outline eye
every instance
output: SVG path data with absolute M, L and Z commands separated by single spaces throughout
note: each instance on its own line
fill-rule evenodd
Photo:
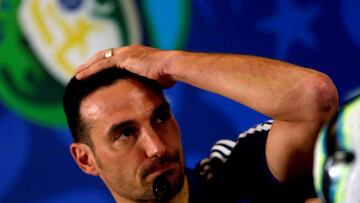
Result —
M 138 131 L 137 130 L 135 127 L 128 127 L 124 128 L 120 130 L 119 131 L 116 137 L 115 136 L 115 140 L 124 140 L 128 139 L 128 138 L 136 135 Z
M 165 123 L 170 119 L 171 115 L 171 114 L 169 110 L 167 110 L 165 111 L 159 112 L 154 118 L 154 123 L 157 124 L 163 124 Z

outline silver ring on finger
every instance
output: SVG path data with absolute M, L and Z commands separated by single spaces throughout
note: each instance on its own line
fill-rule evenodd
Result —
M 114 56 L 113 55 L 113 48 L 109 48 L 105 50 L 104 53 L 104 57 L 107 58 Z

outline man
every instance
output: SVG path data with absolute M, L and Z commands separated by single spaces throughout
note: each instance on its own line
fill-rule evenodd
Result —
M 70 128 L 76 141 L 70 146 L 70 151 L 75 161 L 85 173 L 101 177 L 117 202 L 289 202 L 303 202 L 313 194 L 311 178 L 313 150 L 317 135 L 322 124 L 337 108 L 338 101 L 336 88 L 327 76 L 314 70 L 304 68 L 283 62 L 252 56 L 221 54 L 194 53 L 181 51 L 165 51 L 137 45 L 98 52 L 79 68 L 75 78 L 71 80 L 65 91 L 64 106 Z M 243 104 L 274 119 L 242 133 L 236 142 L 220 141 L 215 145 L 209 158 L 202 161 L 195 170 L 185 170 L 180 138 L 179 128 L 159 87 L 170 87 L 177 81 L 184 82 L 202 89 L 219 94 Z

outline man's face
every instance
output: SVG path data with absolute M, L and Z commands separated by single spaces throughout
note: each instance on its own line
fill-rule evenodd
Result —
M 181 147 L 180 134 L 178 126 L 170 111 L 169 106 L 163 97 L 150 90 L 140 83 L 132 79 L 126 79 L 119 81 L 108 87 L 104 87 L 96 91 L 85 98 L 81 104 L 80 111 L 83 120 L 89 127 L 89 132 L 94 148 L 92 151 L 93 160 L 97 173 L 102 179 L 108 187 L 116 199 L 149 200 L 155 200 L 152 190 L 153 180 L 160 175 L 165 175 L 170 182 L 172 192 L 175 193 L 180 190 L 184 179 L 184 168 L 183 153 Z

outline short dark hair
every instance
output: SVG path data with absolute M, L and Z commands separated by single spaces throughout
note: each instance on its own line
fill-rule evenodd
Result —
M 102 87 L 110 86 L 119 80 L 126 79 L 133 79 L 141 83 L 159 95 L 163 96 L 162 87 L 155 81 L 135 74 L 128 71 L 124 69 L 113 68 L 109 68 L 101 71 L 83 80 L 78 80 L 75 76 L 71 78 L 65 89 L 63 100 L 63 106 L 67 122 L 73 137 L 73 142 L 81 142 L 93 147 L 93 144 L 89 135 L 88 128 L 87 124 L 82 120 L 80 113 L 80 106 L 82 101 L 89 95 Z

